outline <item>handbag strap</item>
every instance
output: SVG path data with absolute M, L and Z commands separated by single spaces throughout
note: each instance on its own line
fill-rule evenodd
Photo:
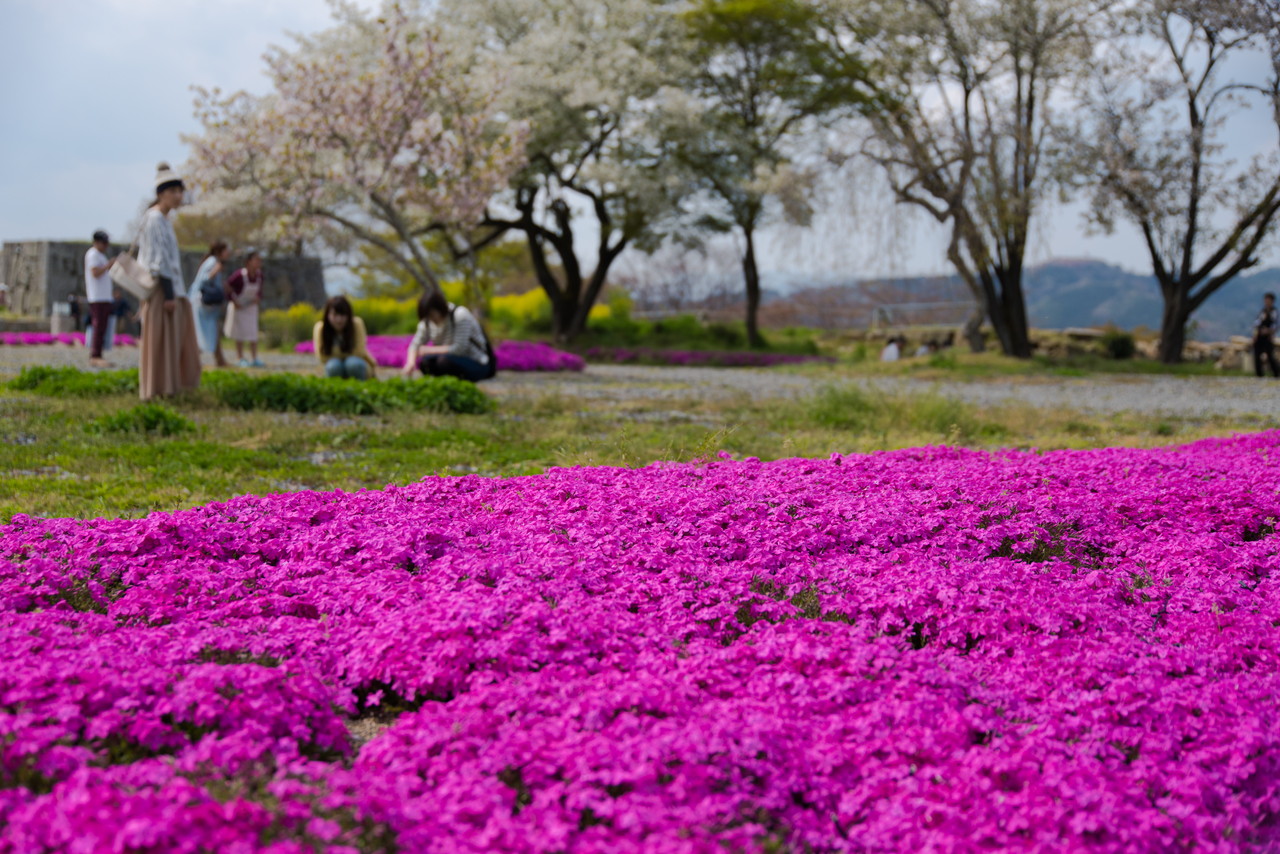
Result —
M 137 258 L 136 251 L 139 247 L 141 235 L 145 228 L 146 216 L 155 205 L 150 205 L 143 213 L 142 221 L 139 226 L 127 254 Z

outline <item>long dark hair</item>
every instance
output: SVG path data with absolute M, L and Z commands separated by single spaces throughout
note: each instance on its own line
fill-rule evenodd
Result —
M 322 326 L 321 355 L 328 356 L 333 352 L 335 343 L 340 343 L 340 352 L 351 353 L 354 343 L 354 312 L 349 300 L 344 296 L 337 296 L 328 300 L 323 308 Z M 330 317 L 331 311 L 344 315 L 348 318 L 348 322 L 340 332 L 331 324 Z
M 418 304 L 417 313 L 421 322 L 427 320 L 430 314 L 434 312 L 447 318 L 450 312 L 448 302 L 442 293 L 437 290 L 426 296 L 421 297 Z
M 208 253 L 204 256 L 204 260 L 218 255 L 227 249 L 227 242 L 220 240 L 215 240 L 209 247 Z

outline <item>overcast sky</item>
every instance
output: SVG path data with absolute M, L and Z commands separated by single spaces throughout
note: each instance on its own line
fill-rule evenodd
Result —
M 157 161 L 166 160 L 177 166 L 188 157 L 179 135 L 197 130 L 192 114 L 192 85 L 263 92 L 266 84 L 261 56 L 271 44 L 289 44 L 289 32 L 312 32 L 330 24 L 329 7 L 321 0 L 0 0 L 0 241 L 43 238 L 85 239 L 98 227 L 126 240 L 123 230 L 149 192 Z M 778 230 L 767 243 L 762 262 L 766 268 L 822 273 L 851 271 L 858 275 L 933 273 L 947 270 L 937 230 L 902 217 L 892 220 L 871 210 L 853 221 L 843 217 L 812 234 Z M 1096 257 L 1138 272 L 1149 272 L 1149 262 L 1136 232 L 1127 229 L 1111 237 L 1086 234 L 1076 207 L 1042 217 L 1032 253 L 1035 262 L 1055 257 Z M 1275 145 L 1275 128 L 1260 110 L 1233 138 L 1243 154 Z M 1266 264 L 1280 264 L 1273 251 Z

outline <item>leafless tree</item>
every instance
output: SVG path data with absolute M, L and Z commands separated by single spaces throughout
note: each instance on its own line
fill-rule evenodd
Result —
M 1107 0 L 912 0 L 883 4 L 844 0 L 838 3 L 852 38 L 859 38 L 884 70 L 894 108 L 870 116 L 872 130 L 862 151 L 884 168 L 899 202 L 915 206 L 951 229 L 946 257 L 972 292 L 983 316 L 989 318 L 1004 353 L 1021 358 L 1031 354 L 1023 286 L 1024 268 L 1034 215 L 1056 184 L 1063 152 L 1056 143 L 1063 118 L 1057 107 L 1069 91 L 1087 55 L 1090 29 Z
M 1237 120 L 1249 109 L 1267 109 L 1280 131 L 1280 11 L 1272 0 L 1136 0 L 1124 9 L 1118 25 L 1119 36 L 1108 44 L 1093 67 L 1088 159 L 1096 179 L 1091 218 L 1107 230 L 1123 217 L 1140 228 L 1164 300 L 1159 357 L 1167 365 L 1180 361 L 1191 316 L 1210 296 L 1260 261 L 1260 253 L 1280 216 L 1280 147 L 1272 145 L 1245 164 L 1235 163 L 1225 145 Z

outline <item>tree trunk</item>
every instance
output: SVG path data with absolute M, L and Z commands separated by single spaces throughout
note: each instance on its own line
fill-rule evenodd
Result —
M 1167 285 L 1162 283 L 1164 302 L 1162 314 L 1161 331 L 1158 354 L 1160 362 L 1167 365 L 1173 365 L 1181 362 L 1186 340 L 1186 327 L 1190 318 L 1191 310 L 1181 289 L 1172 283 Z
M 552 303 L 552 312 L 553 336 L 558 343 L 567 343 L 579 330 L 575 328 L 575 321 L 578 311 L 578 294 L 565 287 L 561 292 L 560 299 Z
M 754 245 L 754 228 L 744 228 L 746 248 L 742 261 L 746 294 L 746 328 L 748 343 L 751 348 L 762 348 L 766 345 L 758 327 L 758 312 L 761 299 L 760 283 Z
M 1004 355 L 1019 358 L 1030 358 L 1032 353 L 1020 276 L 1009 271 L 998 269 L 994 271 L 981 271 L 981 290 L 987 313 Z
M 963 332 L 972 353 L 980 353 L 986 351 L 986 341 L 981 329 L 986 313 L 981 306 L 977 306 L 965 323 L 963 328 Z
M 1023 359 L 1031 358 L 1032 353 L 1022 283 L 1021 270 L 998 271 L 1001 282 L 999 306 L 1003 331 L 1000 336 L 1004 349 L 1005 355 Z

